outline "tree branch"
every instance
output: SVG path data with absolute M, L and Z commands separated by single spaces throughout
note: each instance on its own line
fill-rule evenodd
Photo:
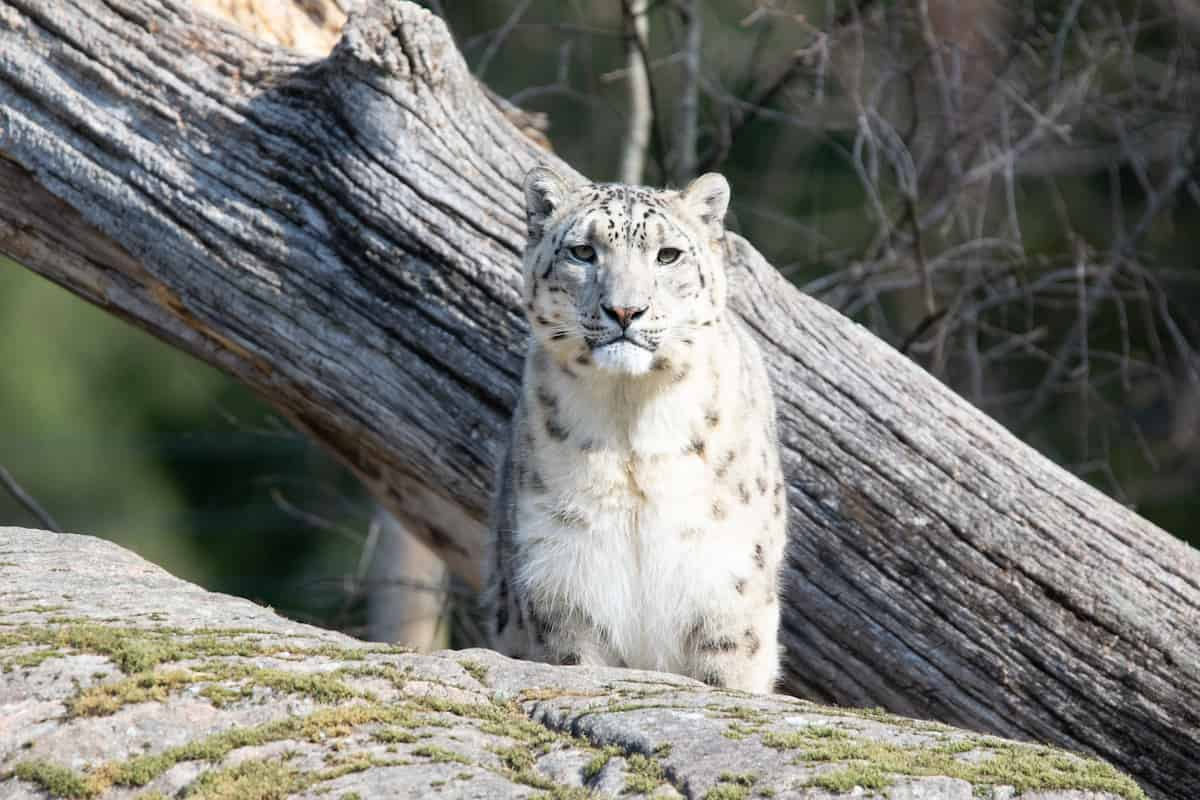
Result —
M 41 526 L 50 531 L 61 532 L 60 528 L 52 516 L 21 486 L 7 469 L 0 464 L 0 483 L 17 502 L 27 511 L 36 518 Z
M 696 176 L 698 137 L 700 71 L 703 25 L 702 10 L 697 0 L 676 0 L 684 23 L 683 65 L 672 175 L 676 184 L 682 186 Z
M 650 96 L 650 77 L 644 56 L 647 47 L 649 30 L 649 18 L 647 12 L 647 0 L 624 0 L 622 5 L 626 55 L 626 75 L 629 103 L 628 131 L 622 153 L 618 174 L 620 182 L 640 185 L 643 181 L 645 157 L 653 121 L 653 112 Z

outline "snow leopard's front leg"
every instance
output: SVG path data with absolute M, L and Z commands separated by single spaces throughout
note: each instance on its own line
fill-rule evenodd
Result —
M 540 609 L 535 602 L 510 589 L 507 599 L 508 617 L 506 626 L 496 640 L 496 648 L 511 657 L 561 665 L 626 666 L 602 634 L 582 612 Z
M 510 657 L 563 665 L 626 666 L 583 610 L 542 607 L 531 592 L 525 591 L 519 565 L 531 561 L 531 554 L 522 548 L 517 509 L 519 491 L 528 491 L 542 480 L 528 464 L 531 444 L 523 404 L 519 404 L 512 431 L 513 438 L 503 457 L 497 476 L 498 486 L 491 518 L 490 552 L 487 559 L 487 589 L 484 595 L 485 623 L 492 648 Z
M 688 673 L 712 686 L 761 693 L 771 693 L 774 689 L 778 674 L 780 657 L 777 636 L 779 621 L 779 606 L 774 592 L 759 592 L 756 598 L 741 597 L 743 601 L 733 614 L 727 609 L 713 609 L 703 614 L 688 636 L 685 646 L 690 658 Z

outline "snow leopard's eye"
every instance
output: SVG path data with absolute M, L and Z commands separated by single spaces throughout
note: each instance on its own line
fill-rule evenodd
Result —
M 681 250 L 674 248 L 663 248 L 658 251 L 657 258 L 658 264 L 667 265 L 674 263 L 681 255 Z
M 595 260 L 596 252 L 592 246 L 588 245 L 578 245 L 570 248 L 568 251 L 572 258 L 586 263 L 590 263 Z

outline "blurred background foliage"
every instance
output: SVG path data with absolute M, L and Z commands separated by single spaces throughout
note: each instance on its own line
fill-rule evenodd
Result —
M 347 611 L 342 576 L 353 573 L 371 508 L 354 480 L 317 447 L 285 425 L 247 388 L 0 256 L 0 362 L 9 367 L 0 373 L 0 462 L 63 530 L 97 535 L 121 543 L 175 573 L 214 590 L 246 596 L 300 618 L 338 625 Z M 42 527 L 42 521 L 0 490 L 0 524 Z M 291 508 L 303 507 L 312 518 L 302 518 Z M 336 528 L 313 524 L 316 518 L 336 524 Z
M 1200 271 L 1200 192 L 1196 185 L 1197 12 L 1170 2 L 833 2 L 650 0 L 646 48 L 655 118 L 644 174 L 646 183 L 677 182 L 713 167 L 729 176 L 735 195 L 729 222 L 802 288 L 862 322 L 1051 458 L 1185 540 L 1200 546 Z M 362 633 L 363 551 L 374 506 L 346 472 L 234 382 L 0 257 L 0 462 L 65 529 L 108 537 L 209 588 L 251 597 L 299 618 Z M 615 180 L 628 134 L 630 41 L 623 2 L 443 0 L 426 4 L 445 18 L 474 72 L 503 98 L 545 116 L 553 150 L 593 180 Z M 694 164 L 681 166 L 678 128 L 689 83 L 698 87 Z M 39 521 L 6 493 L 0 493 L 0 524 L 39 525 Z M 697 18 L 702 36 L 696 73 L 689 73 L 687 36 Z

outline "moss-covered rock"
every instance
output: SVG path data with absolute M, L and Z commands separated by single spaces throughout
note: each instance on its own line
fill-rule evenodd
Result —
M 287 797 L 504 796 L 570 799 L 599 795 L 708 797 L 714 800 L 792 796 L 814 799 L 850 794 L 913 798 L 1010 798 L 1033 792 L 1037 797 L 1139 800 L 1138 786 L 1100 761 L 869 711 L 825 708 L 793 699 L 716 691 L 677 676 L 611 669 L 565 669 L 509 660 L 485 650 L 421 656 L 291 622 L 247 601 L 202 591 L 110 544 L 86 537 L 0 529 L 0 550 L 9 564 L 0 594 L 0 797 L 36 789 L 53 798 L 183 797 L 207 799 Z

